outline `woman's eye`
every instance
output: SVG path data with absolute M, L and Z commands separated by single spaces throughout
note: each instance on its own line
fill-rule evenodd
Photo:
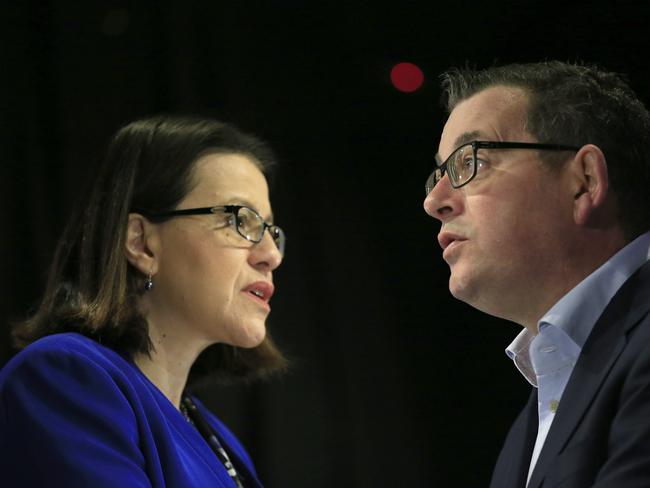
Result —
M 478 158 L 477 159 L 476 166 L 478 167 L 476 168 L 477 172 L 480 171 L 486 167 L 487 167 L 487 163 L 485 160 Z
M 240 215 L 237 220 L 237 224 L 239 228 L 247 228 L 249 224 L 249 220 L 247 216 L 241 215 Z

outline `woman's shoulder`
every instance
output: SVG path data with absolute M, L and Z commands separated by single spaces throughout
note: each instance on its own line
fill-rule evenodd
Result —
M 70 371 L 80 372 L 86 368 L 100 368 L 106 370 L 115 369 L 124 370 L 129 367 L 127 361 L 116 352 L 100 344 L 94 340 L 78 333 L 70 332 L 68 333 L 59 333 L 46 336 L 32 343 L 16 354 L 0 371 L 0 383 L 4 380 L 6 376 L 38 366 L 57 368 L 64 368 Z
M 11 486 L 49 486 L 48 480 L 58 486 L 152 486 L 147 482 L 142 445 L 151 440 L 140 436 L 156 409 L 150 408 L 145 412 L 133 375 L 113 357 L 110 350 L 82 335 L 65 333 L 46 337 L 32 343 L 16 355 L 0 372 L 0 469 L 3 479 L 9 478 Z
M 108 349 L 96 341 L 86 336 L 76 332 L 63 332 L 45 336 L 33 342 L 23 349 L 23 351 L 40 350 L 66 349 L 71 350 L 95 350 Z
M 37 410 L 64 415 L 62 411 L 67 409 L 77 415 L 93 417 L 96 409 L 111 411 L 110 415 L 132 415 L 132 404 L 140 404 L 146 387 L 139 378 L 136 368 L 128 361 L 115 352 L 91 339 L 77 333 L 60 333 L 39 339 L 16 354 L 0 371 L 0 413 L 11 411 L 16 415 L 31 405 Z

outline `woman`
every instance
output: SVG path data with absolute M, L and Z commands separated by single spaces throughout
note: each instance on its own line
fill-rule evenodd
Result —
M 265 323 L 273 290 L 272 273 L 282 262 L 284 233 L 274 225 L 264 173 L 273 160 L 264 143 L 226 124 L 211 120 L 159 117 L 130 123 L 116 134 L 93 186 L 66 228 L 57 248 L 43 300 L 33 316 L 14 330 L 14 338 L 22 350 L 0 372 L 0 474 L 5 486 L 127 487 L 153 487 L 261 486 L 249 457 L 232 433 L 196 399 L 184 392 L 189 376 L 214 375 L 242 377 L 258 376 L 283 368 L 285 360 L 266 335 Z

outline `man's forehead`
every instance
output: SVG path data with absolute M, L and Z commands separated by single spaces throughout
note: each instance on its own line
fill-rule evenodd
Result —
M 498 122 L 509 125 L 513 124 L 518 128 L 522 128 L 526 118 L 528 105 L 528 96 L 524 90 L 516 87 L 496 86 L 487 88 L 460 102 L 451 112 L 445 127 L 452 126 L 457 134 L 475 131 L 486 131 L 486 125 L 491 125 Z
M 506 140 L 513 137 L 519 139 L 526 134 L 526 121 L 528 98 L 526 91 L 522 88 L 498 85 L 485 89 L 458 103 L 451 113 L 444 127 L 440 142 L 440 151 L 445 157 L 462 144 L 474 140 Z M 437 156 L 435 160 L 440 161 L 441 157 Z

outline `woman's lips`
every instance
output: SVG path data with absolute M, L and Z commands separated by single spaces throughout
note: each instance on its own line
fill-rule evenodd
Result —
M 274 286 L 269 282 L 263 281 L 259 281 L 251 284 L 245 287 L 242 291 L 248 295 L 252 299 L 258 303 L 262 305 L 267 309 L 270 310 L 269 301 L 274 292 Z

